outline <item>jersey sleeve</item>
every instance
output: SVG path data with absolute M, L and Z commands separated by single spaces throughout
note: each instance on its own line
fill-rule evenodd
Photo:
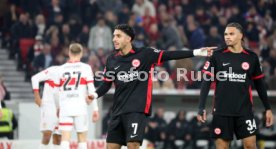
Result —
M 103 81 L 108 82 L 113 82 L 115 78 L 115 73 L 114 69 L 111 68 L 109 61 L 109 59 L 107 59 L 106 65 L 104 69 L 103 76 Z
M 215 59 L 213 56 L 209 58 L 210 59 L 206 61 L 203 67 L 202 72 L 208 75 L 209 76 L 214 77 L 215 73 Z
M 38 73 L 33 76 L 32 76 L 31 80 L 32 84 L 32 87 L 34 91 L 38 91 L 39 89 L 39 84 L 40 82 L 48 80 L 50 76 L 49 74 L 51 70 L 50 69 L 49 67 L 48 69 L 46 69 Z
M 261 69 L 260 62 L 257 56 L 256 55 L 254 62 L 253 72 L 251 78 L 253 80 L 259 79 L 264 77 L 264 74 L 263 74 Z
M 145 58 L 148 59 L 149 59 L 150 63 L 160 65 L 162 64 L 162 60 L 161 62 L 162 56 L 164 51 L 162 50 L 157 49 L 153 48 L 149 48 L 145 49 L 146 51 Z
M 90 66 L 87 66 L 87 69 L 85 71 L 85 79 L 86 79 L 85 81 L 87 85 L 88 89 L 88 94 L 90 95 L 94 93 L 95 93 L 94 78 L 93 72 Z

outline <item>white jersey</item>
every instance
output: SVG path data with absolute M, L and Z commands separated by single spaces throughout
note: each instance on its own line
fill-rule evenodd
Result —
M 58 80 L 58 70 L 59 66 L 52 66 L 32 76 L 32 86 L 34 91 L 38 91 L 39 89 L 39 83 L 45 81 L 44 86 L 42 98 L 42 105 L 45 106 L 56 106 L 58 99 L 58 90 L 57 86 Z
M 60 82 L 59 93 L 60 117 L 61 116 L 76 116 L 87 115 L 87 105 L 86 100 L 87 96 L 93 94 L 95 91 L 93 75 L 91 67 L 87 64 L 80 62 L 68 62 L 60 66 L 59 73 Z

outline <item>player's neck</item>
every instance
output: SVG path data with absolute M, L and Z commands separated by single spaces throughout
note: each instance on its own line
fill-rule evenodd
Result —
M 76 57 L 70 57 L 69 62 L 79 62 L 80 60 L 80 58 Z
M 127 44 L 129 45 L 125 45 L 127 46 L 121 50 L 122 55 L 127 55 L 132 49 L 132 45 L 131 44 Z
M 228 48 L 231 52 L 236 53 L 241 53 L 243 51 L 243 47 L 239 44 L 231 46 L 228 47 Z

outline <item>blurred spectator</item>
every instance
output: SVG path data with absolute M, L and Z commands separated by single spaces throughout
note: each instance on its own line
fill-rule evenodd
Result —
M 1 138 L 5 137 L 11 140 L 14 139 L 14 131 L 17 127 L 18 126 L 18 122 L 14 114 L 11 109 L 7 108 L 4 102 L 5 101 L 1 101 L 2 109 L 1 108 L 2 116 L 0 119 L 0 136 Z
M 145 10 L 145 14 L 146 15 L 142 16 L 142 25 L 145 31 L 148 33 L 152 24 L 156 23 L 156 18 L 150 15 L 150 10 L 151 9 L 147 8 Z
M 83 25 L 81 33 L 79 34 L 77 38 L 77 42 L 79 42 L 83 45 L 86 45 L 88 43 L 89 37 L 89 26 L 87 25 Z
M 43 42 L 43 37 L 41 35 L 37 35 L 35 38 L 35 42 L 33 46 L 28 50 L 27 57 L 26 68 L 25 73 L 26 77 L 25 75 L 25 80 L 28 81 L 31 77 L 33 75 L 32 73 L 32 69 L 33 65 L 32 65 L 34 58 L 41 54 L 42 51 L 44 47 Z
M 65 24 L 62 25 L 62 28 L 60 38 L 60 42 L 62 45 L 69 46 L 69 45 L 73 38 L 73 35 L 71 33 L 70 27 L 69 25 L 65 23 Z
M 127 23 L 129 19 L 130 11 L 127 5 L 123 5 L 123 6 L 119 13 L 118 14 L 118 23 L 121 24 L 127 24 Z
M 198 7 L 195 11 L 195 18 L 199 24 L 203 25 L 206 24 L 206 23 L 208 19 L 208 17 L 206 13 L 205 12 L 204 8 L 202 7 Z
M 156 15 L 156 11 L 154 6 L 152 2 L 148 0 L 136 0 L 135 3 L 132 8 L 132 12 L 136 13 L 137 15 L 141 17 L 144 16 L 146 11 L 144 10 L 149 9 L 149 12 L 150 16 L 155 17 Z
M 61 2 L 60 4 L 60 0 L 51 0 L 50 4 L 47 7 L 48 19 L 50 24 L 54 24 L 59 22 L 61 20 L 60 18 L 62 15 L 62 19 L 63 21 L 64 10 L 64 6 Z
M 171 121 L 167 129 L 169 130 L 168 133 L 169 146 L 173 149 L 184 148 L 191 146 L 192 140 L 192 128 L 190 124 L 186 119 L 186 112 L 184 111 L 179 111 L 179 112 L 176 117 L 176 118 Z
M 100 10 L 98 3 L 97 4 L 96 0 L 87 0 L 83 3 L 81 11 L 82 17 L 81 16 L 83 23 L 84 21 L 87 25 L 91 26 L 95 24 L 96 24 L 96 20 L 97 20 L 96 18 L 99 12 L 100 12 L 99 8 Z
M 198 122 L 196 117 L 194 117 L 193 119 L 192 117 L 191 124 L 193 133 L 192 137 L 193 135 L 193 148 L 196 148 L 197 146 L 196 144 L 198 140 L 208 140 L 208 148 L 211 149 L 214 144 L 213 145 L 212 138 L 210 136 L 211 132 L 210 128 L 210 124 L 209 122 L 203 123 Z
M 19 52 L 19 43 L 20 39 L 27 38 L 34 38 L 35 34 L 35 31 L 33 25 L 31 24 L 31 20 L 29 19 L 29 15 L 26 13 L 22 13 L 21 15 L 20 13 L 19 21 L 16 23 L 11 27 L 11 31 L 12 45 L 10 49 L 10 58 L 15 58 L 13 57 L 17 54 L 21 54 Z M 22 63 L 20 60 L 19 63 Z
M 105 11 L 105 18 L 104 16 L 106 23 L 106 25 L 109 26 L 109 27 L 112 31 L 117 24 L 118 20 L 117 14 L 116 16 L 113 11 L 109 10 Z
M 205 46 L 222 46 L 223 42 L 223 40 L 221 36 L 219 35 L 218 30 L 216 26 L 211 26 L 209 30 L 209 35 L 207 36 Z
M 276 28 L 274 28 L 272 33 L 268 38 L 268 45 L 270 49 L 276 49 Z
M 5 100 L 10 100 L 10 93 L 7 89 L 4 84 L 3 77 L 0 73 L 0 101 Z
M 174 9 L 175 9 L 175 15 L 174 16 L 177 23 L 177 25 L 183 25 L 185 22 L 185 15 L 188 15 L 184 13 L 182 13 L 183 11 L 181 6 L 180 5 L 176 5 Z
M 158 107 L 153 117 L 149 120 L 147 128 L 148 128 L 147 132 L 146 133 L 146 138 L 154 144 L 156 148 L 163 148 L 165 149 L 165 142 L 167 138 L 166 137 L 166 128 L 167 124 L 165 120 L 164 119 L 164 108 L 160 107 Z
M 156 24 L 152 24 L 150 27 L 148 34 L 150 44 L 149 42 L 149 44 L 150 46 L 155 47 L 156 47 L 156 42 L 158 39 L 160 35 L 158 31 L 158 25 Z
M 250 21 L 247 25 L 247 29 L 245 30 L 245 34 L 249 41 L 249 44 L 253 44 L 254 45 L 258 44 L 259 38 L 259 31 L 255 23 L 251 22 Z
M 268 89 L 271 90 L 276 90 L 276 68 L 274 68 L 274 74 L 273 74 L 269 77 L 268 84 Z
M 111 29 L 107 26 L 103 17 L 99 17 L 96 25 L 91 28 L 90 31 L 89 36 L 88 47 L 90 50 L 91 51 L 95 51 L 100 48 L 102 48 L 106 51 L 104 52 L 111 51 L 113 49 L 112 38 L 112 36 Z
M 46 32 L 47 25 L 46 24 L 44 16 L 42 14 L 38 14 L 35 19 L 35 26 L 36 32 L 36 36 L 39 35 L 43 37 L 45 32 Z
M 10 10 L 6 13 L 2 15 L 4 15 L 3 18 L 2 35 L 3 33 L 2 41 L 3 39 L 3 46 L 9 48 L 10 48 L 10 45 L 12 41 L 11 40 L 10 29 L 12 25 L 13 27 L 13 23 L 14 25 L 18 20 L 19 13 L 16 10 L 16 6 L 12 4 L 11 6 L 10 4 Z M 0 29 L 1 31 L 1 26 Z
M 266 60 L 269 62 L 270 66 L 270 74 L 271 76 L 274 72 L 275 67 L 276 69 L 276 50 L 272 49 L 271 51 L 270 49 L 270 57 Z
M 228 22 L 238 22 L 243 26 L 245 26 L 246 25 L 244 17 L 242 15 L 238 6 L 232 6 L 231 9 L 232 16 L 229 18 Z
M 161 31 L 159 40 L 157 44 L 157 45 L 160 49 L 167 50 L 172 46 L 176 47 L 177 51 L 178 50 L 182 47 L 182 43 L 177 32 L 170 24 L 170 19 L 168 15 L 167 17 L 162 23 L 163 27 Z
M 80 20 L 78 16 L 76 15 L 71 15 L 69 19 L 68 23 L 70 30 L 71 41 L 72 40 L 76 40 L 77 36 L 78 35 L 79 35 L 82 30 L 82 25 Z
M 59 54 L 62 50 L 62 44 L 60 42 L 60 38 L 57 36 L 52 36 L 51 40 L 50 38 L 51 52 L 52 56 L 54 57 Z M 65 36 L 66 42 L 71 42 L 67 37 L 66 33 Z M 65 45 L 63 46 L 67 46 L 69 45 Z
M 101 11 L 102 12 L 106 12 L 104 11 L 110 10 L 117 13 L 122 7 L 122 4 L 121 0 L 96 0 Z
M 22 9 L 24 10 L 22 11 L 29 13 L 32 18 L 37 14 L 41 12 L 42 9 L 41 8 L 40 1 L 26 0 L 20 0 L 20 4 Z
M 196 22 L 193 22 L 188 24 L 188 29 L 190 33 L 190 37 L 188 37 L 189 39 L 189 48 L 191 49 L 195 49 L 203 47 L 205 43 L 206 38 L 204 33 L 203 31 Z
M 44 70 L 46 68 L 47 68 L 52 65 L 53 61 L 53 56 L 52 58 L 51 52 L 52 48 L 50 44 L 46 43 L 44 43 L 43 49 L 41 54 L 40 54 L 34 58 L 33 66 L 34 70 L 34 73 Z

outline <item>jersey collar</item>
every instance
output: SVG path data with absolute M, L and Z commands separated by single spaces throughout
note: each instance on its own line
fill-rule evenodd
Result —
M 116 56 L 127 56 L 125 55 L 123 55 L 121 51 L 118 51 L 116 54 Z M 132 48 L 129 53 L 126 55 L 132 54 L 136 53 L 135 52 L 134 48 L 133 50 Z
M 222 52 L 225 53 L 229 53 L 227 52 L 233 53 L 228 49 L 226 49 Z M 249 55 L 249 53 L 245 50 L 243 49 L 241 53 L 243 53 Z
M 79 60 L 77 61 L 68 60 L 67 63 L 74 63 L 81 62 Z

